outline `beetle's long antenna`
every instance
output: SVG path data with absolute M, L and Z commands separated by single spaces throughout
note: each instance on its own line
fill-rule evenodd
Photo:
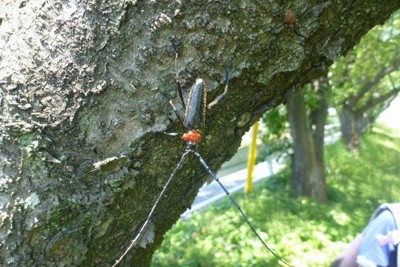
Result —
M 145 221 L 139 231 L 125 251 L 112 266 L 113 267 L 117 266 L 132 248 L 134 246 L 138 244 L 142 238 L 150 222 L 150 220 L 157 206 L 172 180 L 175 176 L 179 169 L 181 169 L 183 165 L 184 161 L 186 157 L 190 152 L 191 151 L 187 150 L 182 155 L 180 160 L 173 171 L 156 200 L 153 205 Z
M 180 100 L 184 110 L 186 109 L 185 102 L 183 96 L 182 90 L 178 73 L 178 65 L 177 67 L 178 61 L 179 52 L 178 49 L 178 42 L 176 38 L 175 37 L 171 37 L 170 42 L 171 40 L 172 45 L 175 55 L 174 63 L 175 71 L 175 79 L 177 86 L 177 90 L 179 97 Z
M 261 242 L 268 251 L 280 261 L 286 265 L 290 267 L 295 267 L 288 263 L 275 253 L 264 241 L 260 236 L 256 230 L 252 225 L 249 220 L 247 216 L 236 201 L 235 200 L 230 194 L 229 192 L 222 183 L 221 183 L 219 178 L 214 173 L 207 164 L 200 154 L 193 150 L 192 151 L 194 154 L 199 160 L 204 168 L 207 172 L 219 185 L 225 193 L 229 198 L 232 203 L 238 210 L 241 214 L 245 221 L 251 229 L 252 231 L 255 235 Z

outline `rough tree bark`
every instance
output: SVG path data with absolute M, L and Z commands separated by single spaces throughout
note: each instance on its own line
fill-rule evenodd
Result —
M 198 149 L 215 170 L 235 153 L 242 135 L 263 112 L 283 102 L 292 91 L 324 73 L 333 60 L 350 49 L 374 25 L 385 21 L 400 5 L 400 1 L 298 1 L 287 3 L 283 1 L 86 1 L 30 0 L 21 1 L 5 0 L 0 3 L 0 84 L 1 88 L 0 213 L 1 266 L 109 266 L 126 247 L 142 223 L 184 149 L 182 142 L 156 132 L 181 130 L 179 123 L 160 92 L 173 93 L 175 88 L 174 48 L 179 52 L 177 70 L 181 87 L 188 88 L 199 76 L 205 80 L 211 99 L 223 89 L 225 61 L 232 57 L 230 90 L 222 103 L 207 112 L 206 137 Z M 145 240 L 146 248 L 134 248 L 121 265 L 126 266 L 148 266 L 153 252 L 161 243 L 163 235 L 190 205 L 206 177 L 197 160 L 189 159 L 172 184 L 153 219 Z

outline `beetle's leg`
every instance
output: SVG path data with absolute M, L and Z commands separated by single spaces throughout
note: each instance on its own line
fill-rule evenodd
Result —
M 225 85 L 224 92 L 222 93 L 218 96 L 209 104 L 208 103 L 208 108 L 210 108 L 219 102 L 225 95 L 227 93 L 229 81 L 230 79 L 230 74 L 229 70 L 231 63 L 232 59 L 230 58 L 227 63 L 226 65 L 225 72 Z
M 184 110 L 186 109 L 186 108 L 183 96 L 182 89 L 178 81 L 176 82 L 177 84 L 177 89 L 176 89 L 178 93 L 179 98 L 182 106 L 183 106 Z
M 177 108 L 175 106 L 172 101 L 172 97 L 169 94 L 161 92 L 162 95 L 167 99 L 169 103 L 172 107 L 174 112 L 182 124 L 183 126 L 183 121 L 179 113 Z

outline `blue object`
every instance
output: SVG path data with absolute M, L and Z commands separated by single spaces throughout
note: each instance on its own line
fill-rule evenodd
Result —
M 364 230 L 362 234 L 362 240 L 360 246 L 359 253 L 357 259 L 357 263 L 365 267 L 371 267 L 380 266 L 385 267 L 389 266 L 390 262 L 389 260 L 396 251 L 394 246 L 392 244 L 388 244 L 382 247 L 381 247 L 377 241 L 376 236 L 378 234 L 386 235 L 388 232 L 393 231 L 397 229 L 396 222 L 391 211 L 387 209 L 384 209 L 370 222 Z

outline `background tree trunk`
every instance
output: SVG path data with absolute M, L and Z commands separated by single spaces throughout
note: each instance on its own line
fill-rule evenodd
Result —
M 292 176 L 293 190 L 296 196 L 310 196 L 321 202 L 325 202 L 327 199 L 324 170 L 323 157 L 321 157 L 321 151 L 323 154 L 323 133 L 322 136 L 322 146 L 317 149 L 317 145 L 321 145 L 318 138 L 321 137 L 321 124 L 314 130 L 320 130 L 315 134 L 314 134 L 309 120 L 303 91 L 300 91 L 293 94 L 288 98 L 287 107 L 288 120 L 290 125 L 290 130 L 292 138 L 293 155 L 292 162 Z M 325 124 L 322 125 L 323 130 Z
M 243 1 L 239 3 L 228 1 L 201 2 L 197 1 L 56 1 L 35 0 L 17 1 L 5 0 L 0 5 L 0 102 L 1 106 L 0 155 L 0 228 L 1 252 L 0 266 L 110 266 L 125 249 L 141 225 L 184 149 L 182 142 L 156 133 L 166 131 L 182 131 L 181 126 L 160 92 L 174 94 L 176 71 L 182 88 L 189 88 L 198 77 L 204 78 L 211 100 L 223 90 L 224 72 L 227 60 L 232 57 L 230 89 L 223 103 L 208 111 L 204 142 L 197 149 L 215 170 L 235 153 L 242 135 L 266 111 L 285 101 L 294 90 L 325 73 L 332 62 L 351 48 L 375 24 L 384 22 L 400 5 L 399 1 L 301 1 L 286 3 L 279 1 Z M 173 182 L 153 218 L 142 247 L 133 249 L 121 265 L 126 266 L 148 266 L 153 252 L 160 244 L 165 233 L 191 204 L 206 176 L 197 160 L 190 158 Z M 175 70 L 175 50 L 179 53 Z
M 357 128 L 357 120 L 355 112 L 349 107 L 347 106 L 343 106 L 339 112 L 338 112 L 340 123 L 341 134 L 343 142 L 346 144 L 347 148 L 351 151 L 357 151 L 359 150 L 360 140 L 360 133 Z
M 318 97 L 318 101 L 315 106 L 310 112 L 311 129 L 312 133 L 315 153 L 317 173 L 318 173 L 317 179 L 315 183 L 317 195 L 318 196 L 317 200 L 323 202 L 327 200 L 327 194 L 326 187 L 324 155 L 325 133 L 325 128 L 327 120 L 328 114 L 329 102 L 330 86 L 327 78 L 322 78 L 313 82 L 312 87 L 313 91 Z
M 341 108 L 338 112 L 339 116 L 342 138 L 348 149 L 355 152 L 359 152 L 360 146 L 360 138 L 361 136 L 375 120 L 378 115 L 384 108 L 387 105 L 391 102 L 399 92 L 399 88 L 393 88 L 390 91 L 374 99 L 369 100 L 362 106 L 358 108 L 355 107 L 357 103 L 352 103 L 342 104 Z M 373 109 L 376 112 L 372 112 Z
M 313 142 L 306 111 L 303 91 L 298 92 L 293 94 L 288 98 L 287 107 L 288 120 L 290 125 L 290 131 L 292 138 L 293 155 L 292 162 L 292 178 L 293 190 L 296 196 L 311 196 L 311 176 L 315 174 L 315 169 L 313 169 L 316 163 L 314 148 Z

